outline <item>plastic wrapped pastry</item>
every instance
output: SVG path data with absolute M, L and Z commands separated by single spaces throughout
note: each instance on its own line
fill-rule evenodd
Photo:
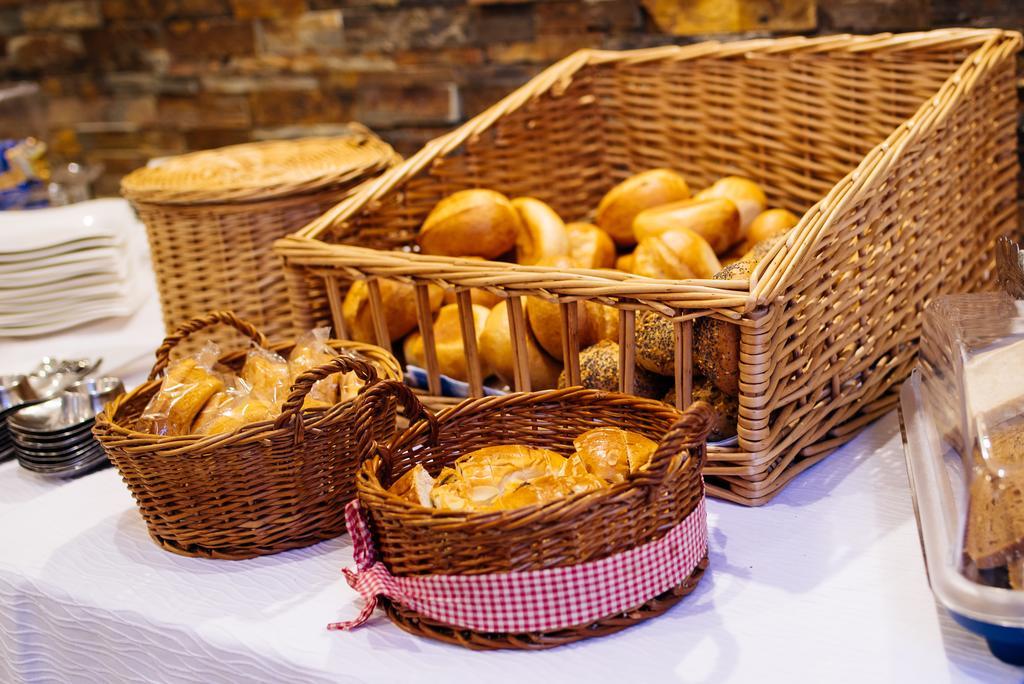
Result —
M 253 395 L 278 410 L 287 398 L 292 381 L 292 375 L 290 371 L 288 361 L 279 354 L 253 344 L 248 351 L 245 363 L 239 376 L 250 386 Z
M 288 362 L 292 383 L 304 372 L 332 361 L 335 354 L 327 342 L 329 338 L 329 328 L 323 326 L 301 336 L 297 341 L 290 355 Z M 307 395 L 303 405 L 303 409 L 327 407 L 337 403 L 339 384 L 337 375 L 332 375 L 315 383 Z
M 256 395 L 254 390 L 243 380 L 236 380 L 233 386 L 227 388 L 211 397 L 194 422 L 192 429 L 192 433 L 208 435 L 231 432 L 247 424 L 272 419 L 280 412 L 265 399 Z
M 629 474 L 638 471 L 648 464 L 657 446 L 657 443 L 637 433 L 616 428 L 595 428 L 578 436 L 573 442 L 577 452 L 590 473 L 609 483 L 623 482 Z
M 209 342 L 198 354 L 178 360 L 170 364 L 159 389 L 145 408 L 136 425 L 137 430 L 160 435 L 175 435 L 188 434 L 195 418 L 210 398 L 225 387 L 224 382 L 212 369 L 219 355 L 219 347 Z

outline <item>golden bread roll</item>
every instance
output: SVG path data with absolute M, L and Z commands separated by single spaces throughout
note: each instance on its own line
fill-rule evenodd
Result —
M 699 374 L 707 378 L 719 389 L 727 395 L 734 397 L 739 394 L 739 358 L 740 330 L 738 325 L 709 317 L 703 317 L 696 320 L 694 327 L 694 367 Z M 714 276 L 716 280 L 740 280 L 749 278 L 758 261 L 745 259 L 731 265 Z
M 409 470 L 390 486 L 388 491 L 402 499 L 428 508 L 432 507 L 430 493 L 434 485 L 434 480 L 421 464 L 417 464 Z
M 415 286 L 383 278 L 378 280 L 388 333 L 392 342 L 400 339 L 417 327 L 418 319 L 417 315 Z M 369 295 L 369 287 L 366 281 L 358 280 L 353 282 L 342 304 L 342 314 L 350 339 L 373 344 L 377 343 Z M 444 295 L 442 288 L 430 284 L 428 290 L 431 311 L 436 311 L 441 305 Z
M 489 310 L 498 303 L 502 301 L 502 297 L 491 293 L 486 290 L 478 288 L 474 288 L 470 290 L 470 299 L 472 304 L 482 306 Z M 457 298 L 455 290 L 445 290 L 442 301 L 443 305 L 456 304 Z
M 198 416 L 192 429 L 192 433 L 208 435 L 228 433 L 248 424 L 269 420 L 275 417 L 280 412 L 275 412 L 269 403 L 254 396 L 250 392 L 238 394 L 210 411 L 205 410 Z
M 472 288 L 470 292 L 471 303 L 483 306 L 489 309 L 496 305 L 502 298 L 499 296 L 480 288 Z M 457 303 L 456 289 L 445 289 L 442 301 L 444 305 Z M 461 258 L 463 258 L 475 261 L 484 261 L 483 257 L 471 256 Z
M 564 222 L 550 206 L 538 199 L 527 197 L 520 197 L 512 200 L 512 205 L 518 213 L 520 224 L 515 244 L 517 263 L 524 265 L 534 265 L 543 260 L 569 256 L 570 245 L 569 238 Z
M 620 317 L 620 311 L 614 307 L 605 305 L 599 305 L 599 310 L 601 314 L 597 328 L 597 341 L 606 340 L 616 341 L 619 335 Z
M 657 443 L 637 433 L 616 428 L 607 427 L 591 429 L 575 438 L 574 447 L 590 473 L 609 483 L 623 482 L 629 475 L 647 466 L 657 447 Z
M 762 242 L 785 234 L 799 222 L 799 217 L 785 209 L 770 209 L 759 214 L 750 225 L 745 241 L 740 246 L 737 250 L 744 254 Z
M 513 385 L 515 362 L 507 310 L 507 302 L 502 301 L 491 310 L 487 318 L 479 339 L 479 353 L 488 366 L 505 384 Z M 532 390 L 549 389 L 555 387 L 561 367 L 559 363 L 543 351 L 526 325 L 525 336 L 529 372 Z
M 692 231 L 684 228 L 664 232 L 659 235 L 647 238 L 639 243 L 634 253 L 633 273 L 659 279 L 681 279 L 692 278 L 709 279 L 722 268 L 714 251 L 704 238 Z
M 459 309 L 457 304 L 449 304 L 441 308 L 433 324 L 435 346 L 440 373 L 457 380 L 466 381 L 469 377 L 468 363 L 463 344 Z M 426 358 L 422 334 L 418 331 L 407 336 L 403 344 L 406 363 L 426 368 Z M 480 340 L 490 309 L 474 304 L 472 310 L 477 346 L 479 351 Z M 490 372 L 484 359 L 480 356 L 482 377 L 486 377 Z
M 738 176 L 730 176 L 719 179 L 711 186 L 698 193 L 694 198 L 699 199 L 723 198 L 731 200 L 736 206 L 740 215 L 740 236 L 745 239 L 750 225 L 759 214 L 766 210 L 767 204 L 767 199 L 763 190 L 757 183 L 749 179 Z
M 633 273 L 634 262 L 635 258 L 633 253 L 629 253 L 617 257 L 615 263 L 615 268 L 618 270 L 629 273 Z
M 136 425 L 136 429 L 142 432 L 161 435 L 183 435 L 189 433 L 194 420 L 211 397 L 225 389 L 224 382 L 209 367 L 191 357 L 173 362 L 168 368 L 160 387 L 147 404 Z
M 563 475 L 568 465 L 568 460 L 553 451 L 522 445 L 496 445 L 476 450 L 460 457 L 451 468 L 445 468 L 437 479 L 430 495 L 434 508 L 453 510 L 486 510 L 498 497 L 517 488 L 527 481 L 549 475 Z
M 536 478 L 522 484 L 514 489 L 505 492 L 490 502 L 486 510 L 512 510 L 529 506 L 539 505 L 575 494 L 599 490 L 606 486 L 602 480 L 587 473 L 579 476 L 560 476 L 548 475 Z
M 560 304 L 537 297 L 527 297 L 525 307 L 527 318 L 531 332 L 543 350 L 559 361 L 564 360 Z M 577 338 L 580 350 L 603 339 L 616 338 L 618 333 L 618 317 L 615 309 L 594 301 L 581 301 L 573 303 L 577 308 Z
M 671 320 L 657 313 L 650 311 L 640 311 L 636 317 L 635 340 L 635 354 L 637 365 L 646 370 L 666 376 L 673 376 L 675 368 L 675 326 Z
M 638 214 L 633 223 L 634 234 L 638 243 L 649 237 L 656 237 L 666 232 L 683 228 L 691 230 L 702 237 L 709 243 L 716 254 L 724 254 L 740 239 L 740 217 L 736 206 L 731 200 L 723 198 L 710 198 L 705 200 L 690 199 L 659 206 L 648 209 Z
M 615 245 L 609 234 L 592 224 L 581 222 L 573 222 L 565 225 L 569 241 L 569 256 L 575 266 L 579 268 L 593 269 L 610 268 L 614 267 L 616 259 L 616 252 Z
M 581 351 L 580 356 L 580 385 L 586 388 L 617 392 L 619 385 L 619 346 L 617 342 L 605 339 Z M 633 393 L 640 397 L 657 398 L 663 396 L 665 381 L 657 375 L 637 366 L 634 373 L 635 385 Z M 568 377 L 564 369 L 558 378 L 558 387 L 568 387 Z
M 519 215 L 507 197 L 495 191 L 486 189 L 470 189 L 457 192 L 441 200 L 431 211 L 420 228 L 418 240 L 422 253 L 451 256 L 477 256 L 489 259 L 497 257 L 509 251 L 515 246 L 520 227 Z
M 641 212 L 652 207 L 690 198 L 690 190 L 684 178 L 676 172 L 669 169 L 659 168 L 640 173 L 628 178 L 614 187 L 601 199 L 596 212 L 596 225 L 610 235 L 617 245 L 627 247 L 636 243 L 632 228 L 633 220 Z
M 240 373 L 240 377 L 249 385 L 254 396 L 263 400 L 273 407 L 279 407 L 286 400 L 292 381 L 292 377 L 287 360 L 275 352 L 259 347 L 254 344 L 250 349 L 247 354 L 245 363 Z
M 451 468 L 444 468 L 435 480 L 434 484 L 430 492 L 430 506 L 440 510 L 457 512 L 477 510 L 474 503 L 469 497 L 467 486 L 459 473 Z
M 699 376 L 693 376 L 692 401 L 703 401 L 709 404 L 716 414 L 715 423 L 708 437 L 708 441 L 720 441 L 735 436 L 737 432 L 738 408 L 738 397 L 727 395 L 716 387 L 709 379 Z M 674 406 L 676 401 L 676 388 L 672 387 L 663 398 L 663 402 Z

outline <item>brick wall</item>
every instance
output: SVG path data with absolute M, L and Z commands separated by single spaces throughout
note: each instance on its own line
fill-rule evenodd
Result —
M 0 0 L 0 45 L 2 77 L 39 79 L 50 100 L 51 137 L 59 151 L 107 167 L 97 191 L 116 194 L 119 177 L 153 156 L 253 140 L 332 132 L 338 123 L 356 118 L 373 127 L 405 154 L 483 109 L 553 61 L 580 47 L 627 48 L 693 40 L 798 33 L 910 30 L 953 25 L 1024 27 L 1024 3 L 987 0 L 960 2 L 949 0 L 581 0 L 518 2 L 459 0 Z

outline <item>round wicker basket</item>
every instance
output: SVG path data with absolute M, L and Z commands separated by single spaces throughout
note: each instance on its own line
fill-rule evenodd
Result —
M 385 351 L 370 345 L 333 340 L 329 344 L 340 354 L 331 362 L 298 376 L 277 420 L 252 423 L 226 434 L 162 436 L 138 432 L 133 427 L 160 384 L 172 350 L 193 333 L 221 322 L 262 345 L 267 340 L 255 327 L 226 312 L 217 312 L 192 321 L 167 338 L 156 353 L 157 360 L 148 381 L 108 405 L 96 419 L 94 433 L 131 491 L 153 539 L 164 549 L 183 555 L 225 559 L 244 559 L 307 546 L 345 532 L 344 505 L 355 496 L 354 475 L 367 452 L 365 434 L 384 441 L 395 431 L 395 402 L 374 402 L 372 414 L 352 401 L 324 409 L 301 409 L 305 396 L 315 381 L 334 373 L 354 371 L 372 388 L 379 376 L 391 380 L 401 377 L 397 360 Z M 222 357 L 219 362 L 237 371 L 245 363 L 245 349 Z M 270 346 L 285 355 L 293 345 L 289 343 Z
M 377 444 L 357 475 L 358 495 L 380 559 L 393 575 L 470 575 L 524 571 L 569 566 L 601 559 L 657 540 L 691 514 L 705 497 L 701 471 L 705 456 L 705 441 L 715 415 L 708 405 L 698 401 L 682 413 L 662 403 L 622 394 L 575 388 L 469 400 L 432 417 L 402 384 L 384 381 L 367 390 L 363 399 L 366 404 L 396 396 L 405 404 L 407 415 L 424 417 L 385 445 Z M 633 430 L 660 442 L 648 469 L 632 474 L 626 481 L 601 490 L 516 510 L 481 513 L 441 512 L 417 506 L 387 491 L 388 485 L 419 462 L 433 475 L 464 454 L 495 443 L 519 443 L 571 454 L 575 436 L 600 425 Z M 540 649 L 609 634 L 663 613 L 693 590 L 707 566 L 706 556 L 684 582 L 626 613 L 554 632 L 507 634 L 484 633 L 440 623 L 387 599 L 381 599 L 390 619 L 406 631 L 474 649 Z

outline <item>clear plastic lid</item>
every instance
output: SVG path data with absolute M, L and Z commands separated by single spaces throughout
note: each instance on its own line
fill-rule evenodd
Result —
M 919 368 L 905 386 L 901 398 L 908 462 L 932 586 L 940 600 L 955 611 L 980 620 L 1011 627 L 1024 627 L 1024 304 L 1001 292 L 942 297 L 926 309 Z

